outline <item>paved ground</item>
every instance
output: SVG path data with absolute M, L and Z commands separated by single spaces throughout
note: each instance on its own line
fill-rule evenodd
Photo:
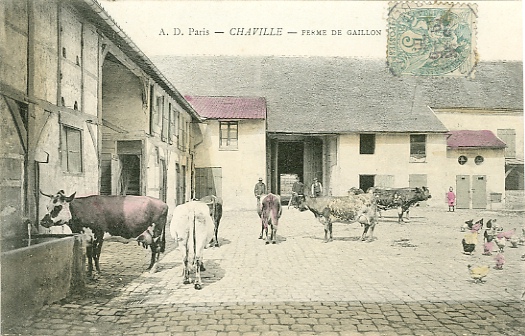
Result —
M 143 273 L 149 262 L 149 253 L 136 245 L 106 242 L 102 254 L 102 276 L 89 283 L 85 292 L 71 296 L 61 302 L 46 306 L 37 314 L 4 333 L 31 335 L 270 335 L 478 335 L 525 335 L 524 293 L 525 263 L 520 257 L 525 253 L 525 246 L 505 249 L 506 264 L 502 270 L 491 269 L 484 284 L 475 284 L 469 276 L 467 265 L 495 265 L 493 256 L 483 256 L 481 243 L 472 256 L 462 254 L 460 225 L 467 219 L 496 218 L 505 229 L 524 227 L 523 213 L 515 213 L 465 210 L 452 213 L 441 210 L 420 207 L 413 210 L 410 223 L 396 224 L 394 211 L 387 212 L 376 228 L 376 240 L 369 242 L 358 241 L 362 229 L 359 225 L 334 224 L 334 242 L 322 243 L 323 230 L 311 213 L 285 209 L 280 224 L 277 245 L 266 245 L 257 238 L 260 231 L 256 212 L 225 212 L 219 234 L 221 247 L 207 249 L 204 254 L 207 271 L 203 273 L 204 288 L 198 291 L 182 283 L 180 253 L 171 246 L 161 261 L 156 274 Z

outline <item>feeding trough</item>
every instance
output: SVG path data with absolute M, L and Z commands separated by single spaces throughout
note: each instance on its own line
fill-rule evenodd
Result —
M 34 235 L 24 239 L 5 239 L 1 241 L 1 309 L 2 325 L 7 326 L 17 322 L 22 318 L 32 314 L 45 305 L 65 298 L 71 291 L 81 289 L 85 282 L 85 270 L 84 251 L 81 237 L 77 235 Z

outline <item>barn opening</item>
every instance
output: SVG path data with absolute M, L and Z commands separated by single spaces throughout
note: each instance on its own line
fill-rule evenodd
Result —
M 300 141 L 296 141 L 292 142 L 279 142 L 278 157 L 278 172 L 279 176 L 278 181 L 278 193 L 282 196 L 290 196 L 293 183 L 298 179 L 304 180 L 304 142 Z
M 374 187 L 375 179 L 375 175 L 359 175 L 359 188 L 363 190 L 363 191 L 367 191 L 369 188 Z

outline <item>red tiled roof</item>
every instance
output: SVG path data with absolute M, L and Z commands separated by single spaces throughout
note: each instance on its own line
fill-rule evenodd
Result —
M 200 116 L 210 119 L 266 119 L 266 102 L 264 98 L 260 97 L 244 97 L 222 96 L 185 96 L 186 99 L 198 113 Z
M 448 132 L 447 145 L 448 148 L 466 148 L 464 147 L 472 148 L 476 147 L 477 148 L 481 147 L 484 148 L 505 148 L 506 144 L 496 136 L 495 136 L 493 132 L 489 130 L 457 130 Z

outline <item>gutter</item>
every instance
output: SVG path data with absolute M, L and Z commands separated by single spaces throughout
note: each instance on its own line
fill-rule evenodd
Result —
M 125 33 L 116 23 L 99 3 L 95 0 L 83 0 L 101 19 L 105 21 L 108 26 L 131 48 L 133 52 L 135 52 L 155 76 L 152 76 L 146 69 L 145 72 L 152 77 L 157 76 L 165 87 L 169 93 L 171 93 L 172 97 L 188 111 L 193 118 L 200 122 L 204 120 L 183 97 L 174 86 L 160 71 L 142 51 L 138 47 Z M 140 64 L 137 65 L 142 68 Z

